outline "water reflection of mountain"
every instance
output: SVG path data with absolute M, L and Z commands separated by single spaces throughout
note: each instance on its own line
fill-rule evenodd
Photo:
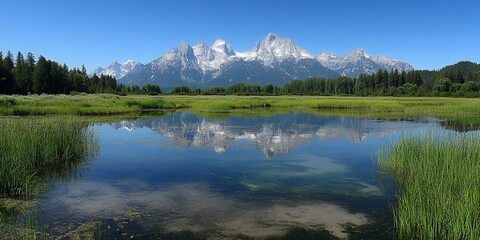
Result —
M 116 122 L 111 125 L 116 129 L 122 128 L 129 130 L 145 127 L 149 128 L 170 139 L 173 145 L 182 148 L 190 147 L 211 148 L 218 152 L 223 152 L 236 141 L 244 139 L 253 142 L 266 158 L 271 158 L 275 156 L 289 153 L 297 146 L 316 137 L 324 140 L 345 139 L 355 142 L 360 142 L 369 137 L 382 137 L 397 131 L 418 126 L 418 124 L 407 122 L 376 121 L 369 118 L 326 116 L 306 114 L 281 114 L 270 117 L 249 118 L 245 117 L 233 117 L 226 119 L 210 119 L 198 116 L 194 114 L 182 112 L 178 112 L 159 118 L 154 118 L 145 120 Z

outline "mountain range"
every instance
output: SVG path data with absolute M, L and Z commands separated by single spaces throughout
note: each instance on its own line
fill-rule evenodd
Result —
M 129 60 L 122 64 L 121 64 L 116 61 L 113 62 L 105 68 L 100 67 L 94 70 L 92 74 L 101 75 L 109 75 L 115 77 L 116 79 L 120 79 L 122 78 L 130 72 L 137 67 L 142 66 L 144 65 L 136 61 L 130 60 Z
M 384 56 L 372 57 L 362 49 L 358 49 L 345 56 L 337 56 L 332 53 L 323 53 L 316 58 L 306 50 L 295 44 L 291 39 L 281 37 L 270 32 L 263 41 L 258 42 L 253 49 L 243 52 L 237 52 L 225 40 L 219 39 L 210 46 L 203 41 L 191 46 L 185 42 L 180 44 L 160 57 L 145 65 L 130 60 L 123 64 L 115 62 L 105 68 L 98 68 L 93 72 L 98 75 L 105 74 L 115 76 L 120 83 L 141 86 L 150 83 L 159 85 L 164 89 L 170 89 L 175 86 L 185 85 L 191 87 L 205 88 L 215 86 L 228 86 L 238 83 L 263 85 L 269 82 L 279 86 L 296 79 L 304 79 L 313 77 L 324 78 L 336 78 L 341 76 L 356 77 L 362 73 L 371 74 L 380 69 L 389 71 L 395 69 L 402 71 L 410 71 L 414 69 L 410 64 Z

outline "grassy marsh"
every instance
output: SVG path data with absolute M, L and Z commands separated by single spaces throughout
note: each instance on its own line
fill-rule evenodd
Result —
M 344 97 L 290 96 L 193 96 L 173 95 L 151 96 L 140 95 L 136 96 L 121 96 L 105 94 L 85 94 L 83 95 L 42 95 L 20 96 L 0 96 L 0 115 L 106 115 L 132 113 L 137 113 L 152 110 L 179 109 L 187 109 L 194 112 L 213 113 L 228 113 L 243 109 L 278 108 L 293 110 L 326 112 L 335 111 L 366 115 L 388 115 L 417 116 L 469 118 L 477 118 L 480 114 L 480 99 L 462 98 L 377 97 Z
M 398 205 L 393 211 L 396 228 L 401 239 L 480 239 L 480 133 L 442 133 L 433 130 L 425 135 L 412 135 L 403 137 L 389 148 L 379 153 L 379 168 L 390 172 L 397 187 Z

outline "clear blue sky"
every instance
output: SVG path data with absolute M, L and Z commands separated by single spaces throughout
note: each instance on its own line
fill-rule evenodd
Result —
M 356 48 L 362 48 L 372 55 L 385 55 L 409 62 L 417 69 L 435 69 L 464 59 L 480 63 L 480 1 L 476 0 L 428 0 L 390 0 L 379 1 L 371 0 L 243 0 L 239 1 L 215 0 L 124 1 L 92 0 L 0 0 L 0 51 L 33 52 L 37 58 L 41 54 L 48 58 L 73 67 L 84 65 L 90 71 L 99 66 L 105 66 L 114 60 L 121 62 L 131 59 L 147 64 L 181 42 L 194 43 L 202 41 L 212 44 L 217 37 L 227 40 L 237 52 L 250 49 L 270 32 L 290 38 L 315 56 L 324 51 L 332 51 L 338 54 L 345 54 Z

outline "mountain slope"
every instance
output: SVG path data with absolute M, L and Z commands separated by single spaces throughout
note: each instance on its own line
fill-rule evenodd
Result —
M 122 64 L 121 64 L 115 61 L 105 68 L 96 68 L 92 74 L 101 75 L 107 75 L 112 76 L 118 79 L 123 77 L 136 68 L 144 65 L 136 61 L 130 60 L 129 60 Z
M 172 87 L 181 85 L 196 86 L 200 84 L 195 83 L 203 78 L 203 71 L 200 65 L 192 47 L 186 43 L 182 43 L 159 58 L 144 66 L 133 70 L 123 78 L 118 81 L 122 83 L 140 85 L 144 85 L 149 83 L 158 84 L 163 87 L 171 88 Z
M 376 72 L 380 69 L 390 71 L 393 69 L 397 69 L 400 71 L 412 71 L 413 67 L 408 63 L 392 59 L 392 58 L 384 56 L 380 56 L 372 57 L 362 49 L 356 49 L 349 54 L 345 56 L 336 56 L 335 54 L 326 52 L 317 57 L 317 60 L 327 67 L 337 72 L 343 76 L 352 77 L 356 77 L 363 73 L 368 74 L 372 74 Z

